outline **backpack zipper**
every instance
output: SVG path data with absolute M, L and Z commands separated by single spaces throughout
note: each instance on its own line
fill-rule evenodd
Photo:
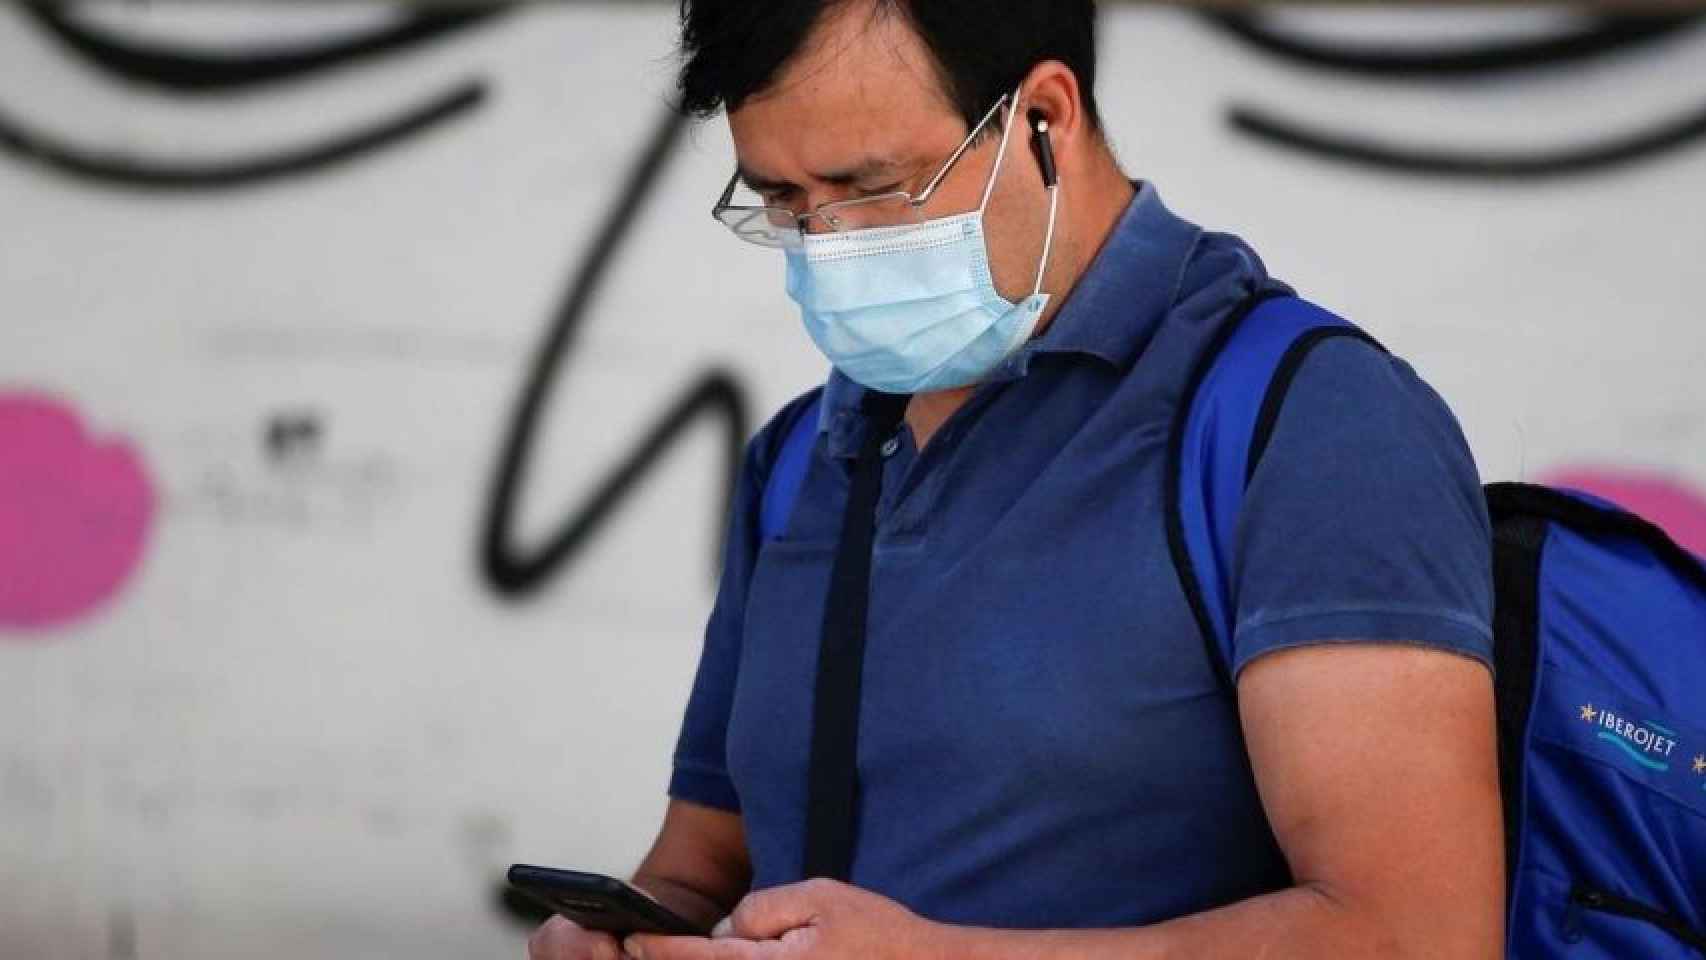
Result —
M 1706 936 L 1676 917 L 1649 905 L 1597 889 L 1578 882 L 1571 889 L 1564 922 L 1564 935 L 1567 942 L 1575 943 L 1582 939 L 1582 912 L 1588 910 L 1636 919 L 1662 929 L 1680 941 L 1706 953 Z

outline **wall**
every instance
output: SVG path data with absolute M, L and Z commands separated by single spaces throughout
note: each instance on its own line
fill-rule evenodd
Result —
M 545 6 L 474 22 L 432 21 L 425 41 L 266 84 L 292 61 L 255 59 L 255 49 L 314 48 L 390 24 L 384 9 L 360 5 L 222 6 L 164 3 L 83 11 L 56 27 L 11 6 L 0 9 L 0 884 L 0 958 L 519 956 L 526 931 L 495 902 L 496 877 L 512 859 L 625 872 L 650 841 L 709 600 L 728 474 L 741 437 L 825 372 L 782 294 L 779 259 L 733 243 L 707 215 L 732 162 L 722 124 L 685 128 L 666 114 L 673 23 L 669 4 Z M 1337 49 L 1387 45 L 1421 64 L 1409 78 L 1299 66 L 1182 10 L 1119 8 L 1105 19 L 1107 122 L 1124 162 L 1192 220 L 1248 236 L 1277 272 L 1408 356 L 1456 407 L 1488 479 L 1564 477 L 1627 498 L 1706 550 L 1706 329 L 1699 304 L 1706 145 L 1695 145 L 1706 32 L 1622 31 L 1617 52 L 1466 77 L 1439 51 L 1565 35 L 1577 24 L 1541 10 L 1286 14 L 1285 35 Z M 1406 148 L 1348 163 L 1257 138 L 1262 116 Z M 433 109 L 374 150 L 317 148 L 429 100 Z M 89 55 L 100 42 L 228 58 L 132 57 L 114 74 Z

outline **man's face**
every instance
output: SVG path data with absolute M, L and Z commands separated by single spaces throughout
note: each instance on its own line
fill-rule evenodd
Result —
M 770 204 L 805 213 L 823 203 L 904 190 L 918 194 L 970 133 L 967 123 L 942 90 L 932 55 L 901 14 L 873 13 L 871 3 L 849 2 L 834 10 L 812 33 L 800 55 L 784 67 L 770 87 L 728 115 L 743 179 Z M 1022 130 L 1014 130 L 986 215 L 986 231 L 996 287 L 1010 302 L 1031 294 L 1045 234 L 1048 198 Z M 1000 136 L 994 126 L 954 167 L 921 212 L 930 219 L 965 213 L 978 208 L 1000 150 Z M 827 229 L 814 219 L 810 229 Z

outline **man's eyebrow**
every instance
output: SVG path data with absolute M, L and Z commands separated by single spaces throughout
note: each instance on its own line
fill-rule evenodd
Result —
M 840 169 L 813 175 L 817 179 L 834 186 L 847 186 L 892 173 L 905 165 L 901 160 L 891 157 L 868 156 Z
M 737 170 L 737 176 L 740 182 L 753 191 L 761 193 L 779 192 L 793 187 L 794 185 L 785 181 L 774 180 L 755 173 L 740 166 Z
M 823 173 L 813 175 L 813 179 L 834 186 L 849 186 L 889 174 L 906 166 L 905 162 L 892 157 L 873 157 L 864 158 L 845 167 Z M 741 183 L 758 193 L 773 193 L 795 188 L 795 184 L 787 181 L 772 179 L 740 166 L 737 175 Z

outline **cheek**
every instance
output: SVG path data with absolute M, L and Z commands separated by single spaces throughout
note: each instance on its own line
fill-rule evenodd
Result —
M 1032 294 L 1046 230 L 1049 199 L 1040 175 L 1028 154 L 1020 153 L 1009 158 L 1009 164 L 999 178 L 986 215 L 985 224 L 993 273 L 997 288 L 1005 299 L 1015 302 Z

